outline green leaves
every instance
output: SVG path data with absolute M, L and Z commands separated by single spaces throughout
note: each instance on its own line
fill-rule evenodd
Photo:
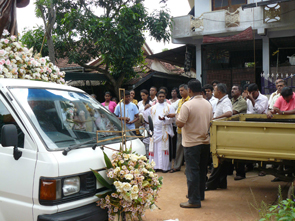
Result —
M 111 185 L 96 171 L 91 169 L 91 170 L 94 174 L 99 183 L 105 187 L 109 189 L 112 189 Z
M 111 161 L 105 152 L 103 151 L 105 163 L 106 163 L 106 166 L 108 169 L 113 168 Z

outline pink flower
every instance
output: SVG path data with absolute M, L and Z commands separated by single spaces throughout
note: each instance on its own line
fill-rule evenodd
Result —
M 45 58 L 41 58 L 40 60 L 41 64 L 45 64 L 46 60 Z
M 7 52 L 4 50 L 0 50 L 0 56 L 4 56 Z
M 2 43 L 3 41 L 6 45 L 7 43 L 8 45 L 9 41 L 8 39 L 2 39 Z
M 10 65 L 11 64 L 10 60 L 6 60 L 5 63 L 6 65 Z

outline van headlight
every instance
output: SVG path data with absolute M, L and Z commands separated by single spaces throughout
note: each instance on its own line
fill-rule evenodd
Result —
M 63 185 L 62 190 L 63 188 L 63 194 L 64 196 L 68 196 L 79 192 L 80 190 L 80 180 L 79 176 L 74 176 L 76 177 L 72 177 L 64 179 Z

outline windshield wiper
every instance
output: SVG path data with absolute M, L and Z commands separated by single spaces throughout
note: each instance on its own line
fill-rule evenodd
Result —
M 66 156 L 68 152 L 69 152 L 74 149 L 77 149 L 84 145 L 91 143 L 97 139 L 94 138 L 85 142 L 74 145 L 68 147 L 63 150 L 62 154 Z

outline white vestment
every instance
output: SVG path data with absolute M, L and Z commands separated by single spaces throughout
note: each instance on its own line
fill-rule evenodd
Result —
M 153 120 L 154 128 L 153 136 L 150 140 L 149 151 L 149 161 L 154 160 L 156 164 L 155 169 L 160 169 L 164 171 L 169 170 L 171 165 L 169 159 L 169 134 L 172 138 L 174 135 L 172 126 L 173 118 L 167 118 L 166 115 L 175 113 L 175 109 L 165 102 L 163 103 L 158 103 L 148 110 Z M 159 116 L 162 117 L 166 116 L 164 121 L 159 120 Z

